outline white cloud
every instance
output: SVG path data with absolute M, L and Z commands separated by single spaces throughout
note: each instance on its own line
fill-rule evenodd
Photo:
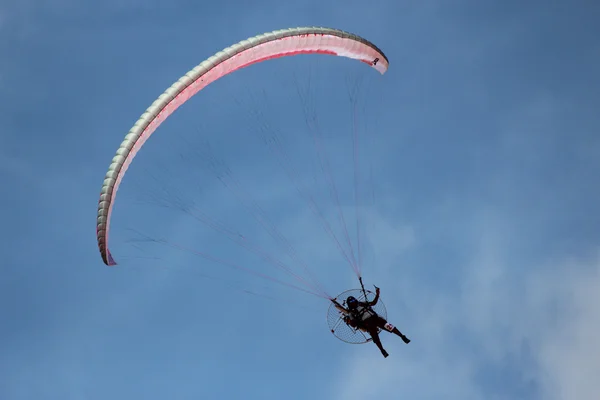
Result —
M 398 284 L 396 290 L 388 290 L 384 300 L 389 304 L 401 304 L 400 299 L 408 299 L 415 315 L 407 326 L 399 326 L 414 341 L 407 346 L 393 336 L 384 334 L 383 341 L 391 356 L 384 360 L 373 345 L 348 349 L 349 359 L 344 361 L 334 384 L 334 397 L 346 400 L 370 398 L 392 399 L 408 396 L 413 399 L 508 399 L 528 382 L 533 382 L 540 398 L 560 400 L 591 400 L 599 398 L 600 384 L 595 377 L 600 376 L 600 307 L 600 261 L 557 261 L 552 265 L 536 266 L 522 270 L 511 264 L 511 251 L 507 235 L 496 223 L 479 224 L 473 247 L 473 257 L 464 270 L 460 271 L 462 285 L 460 293 L 438 290 L 433 282 L 431 287 L 414 287 Z M 501 371 L 508 362 L 512 373 L 493 372 L 496 383 L 509 389 L 502 391 L 481 379 L 482 370 Z M 390 287 L 394 279 L 391 269 L 385 284 Z
M 562 311 L 554 326 L 550 327 L 546 333 L 541 335 L 539 361 L 543 370 L 544 398 L 561 400 L 566 399 L 597 399 L 600 393 L 600 383 L 597 378 L 600 373 L 600 316 L 600 259 L 586 265 L 576 262 L 569 262 L 562 266 L 559 273 L 550 278 L 549 290 L 541 288 L 541 297 L 559 303 Z

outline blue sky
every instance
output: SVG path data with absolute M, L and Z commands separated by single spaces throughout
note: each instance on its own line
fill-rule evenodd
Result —
M 292 2 L 148 2 L 0 1 L 0 176 L 3 182 L 2 279 L 0 283 L 0 399 L 282 399 L 528 399 L 585 400 L 598 398 L 600 366 L 600 260 L 599 179 L 600 151 L 598 8 L 590 2 L 436 1 L 324 1 Z M 372 167 L 374 203 L 364 204 L 365 282 L 380 285 L 390 320 L 414 340 L 409 346 L 386 334 L 382 339 L 391 356 L 384 360 L 373 345 L 351 346 L 333 339 L 324 319 L 328 302 L 157 245 L 145 246 L 149 259 L 136 258 L 130 227 L 282 277 L 184 214 L 139 203 L 163 188 L 196 201 L 279 256 L 278 249 L 211 175 L 179 157 L 191 149 L 171 137 L 207 138 L 299 252 L 331 295 L 355 285 L 353 274 L 279 171 L 269 169 L 264 146 L 250 134 L 259 125 L 244 112 L 258 110 L 292 143 L 307 133 L 292 76 L 306 89 L 309 69 L 318 108 L 349 222 L 353 208 L 347 169 L 349 121 L 345 81 L 363 79 L 364 122 L 369 138 L 363 168 Z M 383 78 L 359 63 L 327 57 L 301 57 L 253 66 L 209 87 L 165 122 L 132 166 L 116 205 L 113 249 L 120 266 L 111 269 L 102 264 L 95 243 L 95 212 L 101 183 L 112 156 L 128 129 L 154 98 L 192 67 L 226 46 L 265 31 L 303 25 L 330 26 L 354 32 L 376 43 L 390 58 L 390 69 Z M 302 163 L 298 150 L 290 160 L 302 168 L 302 178 L 323 192 L 319 198 L 329 219 L 335 222 L 335 206 L 313 180 L 318 173 L 314 160 Z M 255 105 L 264 88 L 267 100 Z M 242 291 L 274 297 L 265 299 Z

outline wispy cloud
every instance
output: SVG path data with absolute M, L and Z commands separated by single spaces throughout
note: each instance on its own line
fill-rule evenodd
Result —
M 598 258 L 556 260 L 546 265 L 531 266 L 526 270 L 517 269 L 511 263 L 513 251 L 499 226 L 488 219 L 477 228 L 471 257 L 460 274 L 461 288 L 451 293 L 439 289 L 434 281 L 431 286 L 389 285 L 400 278 L 400 273 L 389 272 L 383 279 L 388 287 L 383 299 L 387 301 L 392 315 L 398 315 L 393 308 L 405 303 L 411 316 L 396 324 L 414 340 L 407 347 L 393 336 L 384 335 L 384 342 L 390 348 L 391 357 L 383 360 L 372 344 L 363 349 L 348 349 L 353 354 L 340 367 L 334 391 L 339 399 L 359 399 L 367 397 L 397 398 L 410 394 L 413 398 L 490 399 L 539 398 L 561 400 L 579 399 L 594 400 L 600 391 L 600 384 L 594 377 L 600 373 L 600 339 L 596 334 L 600 328 L 600 262 Z

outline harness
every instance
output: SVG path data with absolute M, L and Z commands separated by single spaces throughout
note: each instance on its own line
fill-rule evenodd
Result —
M 359 324 L 377 315 L 375 311 L 369 306 L 364 306 L 360 304 L 354 309 L 350 310 L 350 317 L 355 323 Z

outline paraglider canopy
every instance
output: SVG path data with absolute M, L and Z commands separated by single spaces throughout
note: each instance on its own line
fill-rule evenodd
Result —
M 346 315 L 338 310 L 332 302 L 328 309 L 327 318 L 328 324 L 331 331 L 336 338 L 350 344 L 360 344 L 369 342 L 371 339 L 362 331 L 346 323 L 344 319 Z M 347 307 L 346 301 L 349 297 L 353 297 L 360 302 L 370 302 L 374 300 L 376 294 L 368 290 L 358 289 L 352 289 L 341 293 L 336 298 L 343 306 Z M 380 298 L 377 303 L 371 307 L 377 314 L 387 320 L 387 311 L 385 306 Z
M 312 27 L 297 27 L 270 32 L 249 38 L 222 50 L 198 65 L 174 83 L 147 108 L 125 137 L 111 162 L 104 179 L 98 204 L 96 233 L 98 246 L 103 262 L 110 266 L 116 265 L 108 246 L 112 210 L 120 184 L 133 159 L 156 129 L 179 107 L 208 85 L 224 76 L 251 65 L 276 58 L 304 54 L 323 54 L 348 58 L 363 62 L 382 74 L 386 72 L 389 65 L 387 57 L 377 46 L 363 38 L 351 33 L 332 28 Z

